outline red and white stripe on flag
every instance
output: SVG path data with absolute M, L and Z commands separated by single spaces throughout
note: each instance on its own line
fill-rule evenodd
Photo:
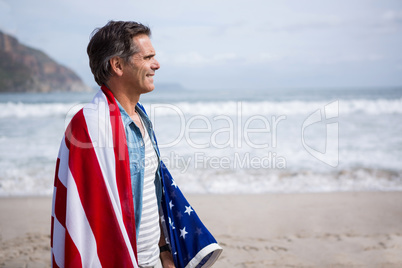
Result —
M 113 96 L 108 89 L 102 88 L 103 92 L 99 91 L 92 102 L 79 111 L 71 120 L 61 144 L 56 166 L 53 201 L 51 238 L 52 262 L 52 267 L 138 267 L 136 259 L 136 247 L 135 224 L 127 148 L 125 144 L 125 133 L 120 117 L 120 113 Z

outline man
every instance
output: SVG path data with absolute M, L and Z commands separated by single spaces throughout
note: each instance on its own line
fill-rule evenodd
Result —
M 143 114 L 143 123 L 136 109 L 141 94 L 151 92 L 154 88 L 153 77 L 160 66 L 155 57 L 155 52 L 149 37 L 151 29 L 139 24 L 115 22 L 111 22 L 101 29 L 92 37 L 87 50 L 89 56 L 91 69 L 99 86 L 106 85 L 118 102 L 125 127 L 129 149 L 131 180 L 133 189 L 143 181 L 142 188 L 148 189 L 146 196 L 141 192 L 137 193 L 133 192 L 133 196 L 138 198 L 134 203 L 135 207 L 142 203 L 143 211 L 140 206 L 135 214 L 136 222 L 142 223 L 136 225 L 137 241 L 147 241 L 147 243 L 138 243 L 137 247 L 138 253 L 138 262 L 140 266 L 149 267 L 156 266 L 159 259 L 159 243 L 161 247 L 166 243 L 159 226 L 158 207 L 154 183 L 158 165 L 158 161 L 154 146 L 151 142 L 153 135 L 148 118 Z M 173 266 L 172 255 L 166 251 L 161 253 L 161 258 L 164 263 L 164 267 L 170 267 L 167 263 Z M 113 42 L 117 48 L 105 58 L 102 48 L 113 47 Z M 142 166 L 140 155 L 147 161 L 152 164 Z M 142 140 L 147 141 L 144 146 L 137 146 Z M 130 40 L 124 40 L 120 36 L 128 36 Z M 109 60 L 102 64 L 98 62 L 105 59 Z M 141 172 L 136 172 L 137 166 L 140 166 Z M 144 214 L 149 216 L 141 219 Z M 140 200 L 141 194 L 143 200 Z M 145 204 L 144 199 L 148 201 Z
M 154 88 L 153 78 L 160 65 L 155 58 L 156 54 L 149 37 L 151 33 L 149 28 L 139 23 L 110 21 L 107 25 L 99 29 L 93 35 L 87 47 L 91 70 L 96 82 L 102 87 L 91 104 L 87 105 L 74 116 L 67 129 L 60 148 L 56 170 L 52 217 L 52 238 L 51 242 L 53 267 L 159 267 L 210 266 L 219 256 L 221 249 L 207 230 L 201 231 L 200 226 L 205 228 L 184 198 L 178 199 L 181 194 L 160 158 L 151 122 L 139 102 L 141 94 L 151 92 Z M 189 214 L 183 221 L 175 221 L 173 205 Z M 193 234 L 190 238 L 189 229 L 197 227 L 197 235 Z

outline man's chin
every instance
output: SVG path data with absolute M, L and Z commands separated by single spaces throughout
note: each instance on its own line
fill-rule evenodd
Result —
M 155 86 L 153 85 L 148 87 L 144 90 L 143 94 L 144 92 L 144 94 L 147 93 L 152 92 L 155 88 Z

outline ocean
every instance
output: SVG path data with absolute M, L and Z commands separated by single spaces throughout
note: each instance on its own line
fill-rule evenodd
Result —
M 169 168 L 177 183 L 185 193 L 216 194 L 241 193 L 247 194 L 262 193 L 289 193 L 355 191 L 402 191 L 402 88 L 334 89 L 204 90 L 173 90 L 162 86 L 140 98 L 153 123 L 163 160 Z M 59 145 L 69 120 L 85 103 L 90 102 L 95 92 L 88 93 L 0 94 L 0 196 L 20 196 L 51 195 L 53 189 L 54 171 Z

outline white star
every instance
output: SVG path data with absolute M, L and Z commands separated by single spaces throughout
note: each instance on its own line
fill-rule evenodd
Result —
M 191 213 L 192 212 L 194 211 L 192 209 L 191 206 L 187 206 L 189 207 L 185 206 L 186 208 L 185 212 L 183 213 L 188 213 L 189 217 Z
M 184 240 L 187 233 L 188 234 L 188 232 L 186 232 L 185 228 L 187 227 L 182 228 L 184 229 L 180 229 L 180 237 L 183 237 Z
M 169 203 L 170 210 L 171 209 L 173 208 L 171 207 L 175 207 L 174 206 L 172 202 L 172 199 Z
M 169 216 L 169 223 L 173 231 L 175 229 L 174 224 L 173 220 L 172 222 L 170 217 Z
M 160 218 L 161 223 L 165 222 L 164 216 L 163 214 Z
M 173 187 L 177 188 L 177 186 L 176 182 L 172 179 L 172 183 L 171 186 L 175 186 Z

